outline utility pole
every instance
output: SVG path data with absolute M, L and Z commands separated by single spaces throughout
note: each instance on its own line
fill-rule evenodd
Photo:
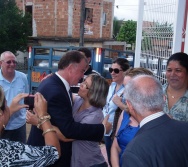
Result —
M 85 0 L 81 0 L 81 4 L 80 15 L 80 33 L 79 46 L 84 46 L 84 23 L 85 19 L 84 21 L 85 17 Z

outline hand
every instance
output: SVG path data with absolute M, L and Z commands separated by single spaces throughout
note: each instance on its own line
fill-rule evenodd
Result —
M 26 122 L 33 125 L 37 126 L 38 124 L 38 118 L 37 114 L 34 114 L 28 110 L 27 109 L 26 118 Z
M 106 135 L 107 134 L 111 131 L 112 127 L 112 125 L 109 121 L 108 123 L 109 115 L 106 115 L 102 123 L 105 127 L 106 131 Z
M 53 129 L 55 129 L 58 139 L 64 142 L 71 142 L 75 140 L 73 139 L 69 139 L 64 136 L 61 132 L 58 127 L 54 126 L 53 127 L 52 125 Z
M 119 103 L 123 103 L 120 101 L 122 101 L 122 97 L 119 97 L 116 93 L 113 97 L 112 101 L 118 106 L 119 106 Z
M 21 93 L 19 94 L 15 97 L 13 99 L 9 107 L 10 111 L 10 115 L 11 115 L 15 112 L 23 108 L 27 108 L 30 106 L 23 104 L 19 104 L 20 100 L 24 99 L 23 98 L 28 96 L 28 93 Z
M 116 93 L 113 97 L 112 101 L 122 110 L 128 110 L 128 109 L 127 105 L 122 102 L 122 97 L 119 97 Z
M 46 115 L 48 115 L 47 112 L 47 102 L 43 96 L 38 91 L 35 95 L 34 104 L 34 111 L 38 116 L 39 117 Z
M 54 128 L 59 139 L 67 138 L 60 132 L 62 131 L 58 130 L 60 129 L 55 126 L 52 127 Z

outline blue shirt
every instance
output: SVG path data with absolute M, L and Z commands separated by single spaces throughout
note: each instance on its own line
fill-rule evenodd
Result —
M 25 74 L 21 72 L 15 70 L 15 75 L 12 81 L 13 82 L 10 82 L 3 77 L 2 72 L 0 69 L 0 84 L 3 88 L 7 102 L 8 107 L 11 103 L 13 98 L 19 94 L 20 93 L 29 93 L 29 90 L 27 78 Z M 6 127 L 6 130 L 12 130 L 17 129 L 24 125 L 26 122 L 26 110 L 27 109 L 23 108 L 13 114 L 10 119 Z M 23 104 L 23 100 L 21 100 L 20 103 Z
M 124 85 L 122 84 L 117 92 L 115 92 L 116 87 L 117 83 L 116 82 L 112 82 L 109 88 L 108 94 L 106 102 L 106 104 L 103 108 L 103 113 L 104 117 L 109 114 L 110 115 L 108 121 L 108 122 L 113 123 L 115 112 L 116 108 L 117 110 L 117 106 L 112 100 L 114 95 L 117 94 L 119 96 L 123 93 L 124 89 Z M 110 136 L 112 132 L 112 129 L 109 134 L 105 134 L 105 136 Z
M 123 115 L 123 119 L 122 121 L 119 129 L 117 135 L 116 134 L 118 144 L 121 149 L 119 156 L 120 166 L 122 166 L 122 155 L 126 147 L 131 140 L 132 140 L 139 129 L 139 126 L 135 127 L 130 125 L 129 122 L 130 124 L 130 117 L 126 111 L 122 111 L 124 112 Z

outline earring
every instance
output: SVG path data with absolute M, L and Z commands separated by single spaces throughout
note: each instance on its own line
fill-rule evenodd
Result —
M 3 123 L 3 127 L 5 130 L 6 127 Z

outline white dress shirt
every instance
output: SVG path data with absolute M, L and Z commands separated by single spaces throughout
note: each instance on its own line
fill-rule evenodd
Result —
M 140 128 L 145 124 L 152 120 L 153 120 L 165 114 L 164 113 L 163 111 L 160 112 L 158 112 L 148 116 L 143 119 L 140 123 Z

